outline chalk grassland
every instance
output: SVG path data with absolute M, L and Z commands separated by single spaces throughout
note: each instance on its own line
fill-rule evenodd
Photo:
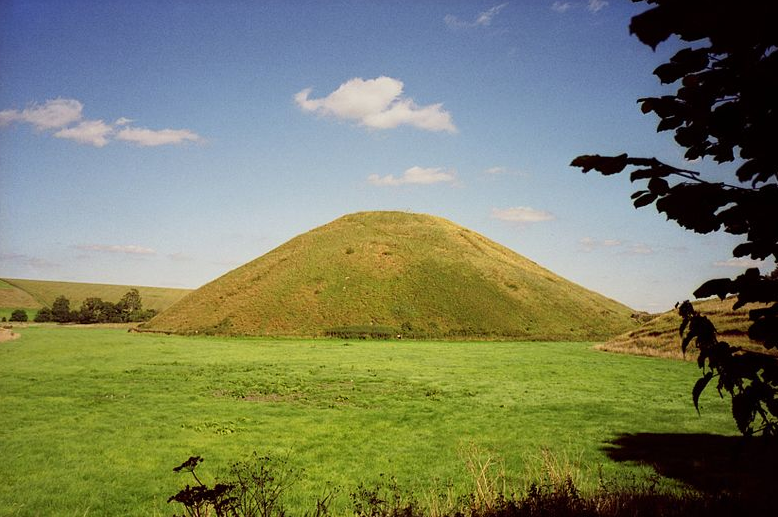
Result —
M 636 329 L 618 336 L 598 346 L 601 350 L 642 355 L 683 359 L 679 330 L 682 320 L 674 309 L 656 317 Z M 747 333 L 750 322 L 748 315 L 749 310 L 763 306 L 754 304 L 733 311 L 734 297 L 723 300 L 711 299 L 694 302 L 696 310 L 709 318 L 716 327 L 719 339 L 733 345 L 761 352 L 767 352 L 765 348 L 749 340 Z M 697 355 L 692 344 L 687 351 L 685 360 L 696 361 Z
M 736 433 L 727 403 L 708 390 L 703 396 L 701 417 L 691 407 L 690 389 L 699 372 L 694 364 L 600 352 L 585 343 L 386 342 L 195 337 L 135 334 L 114 330 L 48 326 L 19 328 L 22 338 L 0 346 L 0 455 L 3 459 L 3 481 L 0 485 L 0 515 L 169 515 L 178 510 L 165 500 L 192 480 L 171 470 L 191 455 L 206 457 L 201 472 L 208 482 L 235 461 L 245 459 L 252 451 L 289 456 L 293 465 L 306 469 L 288 502 L 292 509 L 310 508 L 329 482 L 342 488 L 335 507 L 343 509 L 358 484 L 385 483 L 393 475 L 401 487 L 422 495 L 449 483 L 459 494 L 473 491 L 460 451 L 474 445 L 503 462 L 509 481 L 517 486 L 542 467 L 544 450 L 569 463 L 578 473 L 577 486 L 595 487 L 600 467 L 607 480 L 649 475 L 649 468 L 610 461 L 603 450 L 609 442 L 629 433 Z
M 607 338 L 638 326 L 630 308 L 566 280 L 522 256 L 470 230 L 438 217 L 400 212 L 364 212 L 345 216 L 294 238 L 261 257 L 230 272 L 190 294 L 148 324 L 148 328 L 186 333 L 207 333 L 237 335 L 269 335 L 320 336 L 332 327 L 391 327 L 404 334 L 425 337 L 470 338 L 474 336 L 531 340 L 582 340 Z
M 63 295 L 70 300 L 71 309 L 77 310 L 85 298 L 97 297 L 110 302 L 118 302 L 125 293 L 132 288 L 139 289 L 144 309 L 164 310 L 190 292 L 192 290 L 184 289 L 85 283 L 16 279 L 0 279 L 0 310 L 4 309 L 9 312 L 20 308 L 34 310 L 51 305 L 58 296 Z
M 41 303 L 25 291 L 12 285 L 4 280 L 0 279 L 0 318 L 4 317 L 9 320 L 13 311 L 17 309 L 26 309 L 29 317 L 32 317 L 42 305 Z

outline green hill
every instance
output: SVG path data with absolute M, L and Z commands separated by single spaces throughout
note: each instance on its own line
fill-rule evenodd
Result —
M 70 300 L 71 309 L 78 309 L 84 299 L 91 297 L 97 297 L 109 302 L 118 302 L 128 290 L 134 288 L 138 290 L 141 296 L 144 309 L 153 309 L 161 311 L 167 308 L 191 291 L 187 289 L 84 283 L 16 279 L 0 278 L 0 311 L 4 310 L 8 311 L 21 308 L 34 311 L 43 307 L 49 307 L 58 296 L 63 295 Z
M 27 311 L 29 317 L 32 317 L 43 305 L 27 292 L 1 279 L 0 280 L 0 318 L 4 318 L 9 319 L 13 311 L 17 309 L 23 309 Z
M 570 282 L 477 233 L 435 216 L 396 212 L 365 212 L 345 216 L 301 235 L 195 291 L 147 323 L 148 329 L 187 333 L 292 336 L 342 335 L 361 332 L 394 333 L 418 337 L 492 337 L 496 338 L 585 340 L 606 338 L 636 327 L 630 308 Z
M 638 328 L 620 335 L 596 347 L 603 350 L 641 355 L 683 358 L 679 330 L 682 320 L 675 309 L 655 316 Z M 768 352 L 765 348 L 749 340 L 747 330 L 751 323 L 748 317 L 748 311 L 760 305 L 752 305 L 736 310 L 732 309 L 736 298 L 721 300 L 716 298 L 692 302 L 697 311 L 709 318 L 716 327 L 719 339 L 734 345 L 761 352 Z M 686 360 L 696 360 L 696 354 L 692 344 L 686 355 Z

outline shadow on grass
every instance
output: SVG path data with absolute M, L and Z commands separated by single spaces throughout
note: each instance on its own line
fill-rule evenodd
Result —
M 660 475 L 680 481 L 697 490 L 711 494 L 727 493 L 744 497 L 753 501 L 778 505 L 778 444 L 768 439 L 706 434 L 667 434 L 639 433 L 622 435 L 607 444 L 604 449 L 609 458 L 618 462 L 633 462 L 651 466 Z

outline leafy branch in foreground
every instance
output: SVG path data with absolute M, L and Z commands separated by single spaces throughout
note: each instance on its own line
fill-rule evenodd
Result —
M 570 163 L 585 173 L 594 169 L 605 175 L 618 174 L 631 166 L 630 181 L 647 181 L 646 187 L 631 195 L 636 208 L 651 205 L 684 228 L 703 234 L 719 231 L 745 237 L 732 251 L 734 258 L 778 261 L 778 82 L 778 34 L 773 25 L 778 16 L 778 2 L 718 0 L 644 0 L 653 7 L 631 19 L 630 31 L 653 49 L 672 36 L 691 43 L 653 71 L 663 84 L 678 84 L 675 94 L 638 99 L 643 113 L 654 112 L 660 119 L 657 131 L 674 131 L 676 142 L 685 149 L 685 160 L 711 159 L 719 165 L 737 161 L 735 170 L 726 170 L 712 181 L 696 171 L 668 165 L 655 158 L 634 157 L 625 153 L 617 156 L 582 155 Z M 714 324 L 694 311 L 690 304 L 681 305 L 683 351 L 693 339 L 698 345 L 703 376 L 692 389 L 695 408 L 702 390 L 717 375 L 719 388 L 731 393 L 733 414 L 739 429 L 745 434 L 759 432 L 776 437 L 777 395 L 775 358 L 745 352 L 717 340 Z M 697 297 L 737 295 L 736 308 L 755 303 L 764 304 L 750 311 L 749 337 L 769 349 L 778 347 L 778 281 L 752 268 L 735 279 L 716 279 L 708 281 L 693 293 Z M 758 415 L 763 424 L 755 429 L 752 424 Z M 729 183 L 718 178 L 734 176 Z
M 702 377 L 695 383 L 692 393 L 694 406 L 699 411 L 699 397 L 712 379 L 717 379 L 717 390 L 721 396 L 725 390 L 730 395 L 732 402 L 732 413 L 739 430 L 745 435 L 760 433 L 767 436 L 778 436 L 778 362 L 774 356 L 744 350 L 740 347 L 731 346 L 727 342 L 718 340 L 715 327 L 708 318 L 697 312 L 689 301 L 685 301 L 677 308 L 683 320 L 680 330 L 682 338 L 682 349 L 684 354 L 693 340 L 699 351 L 698 365 L 703 371 Z M 754 422 L 759 419 L 759 425 L 754 428 Z

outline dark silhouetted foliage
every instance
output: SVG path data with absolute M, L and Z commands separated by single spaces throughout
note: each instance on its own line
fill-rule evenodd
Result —
M 640 481 L 636 479 L 612 482 L 601 479 L 599 488 L 591 493 L 582 493 L 568 474 L 556 479 L 545 479 L 531 484 L 524 494 L 507 493 L 507 487 L 479 485 L 475 492 L 452 498 L 451 492 L 439 494 L 437 503 L 433 502 L 434 496 L 425 504 L 398 485 L 396 478 L 385 479 L 374 485 L 359 484 L 350 494 L 350 508 L 341 508 L 338 514 L 357 517 L 613 517 L 631 516 L 654 517 L 690 517 L 759 516 L 775 514 L 776 504 L 764 490 L 758 492 L 725 489 L 719 483 L 728 478 L 716 474 L 714 484 L 707 489 L 666 492 L 658 488 L 656 478 Z M 303 515 L 307 517 L 326 517 L 333 514 L 331 507 L 337 491 L 328 484 L 311 509 L 299 514 L 289 514 L 283 503 L 293 486 L 300 478 L 301 471 L 289 467 L 287 461 L 254 454 L 247 461 L 234 464 L 225 481 L 215 483 L 212 488 L 201 481 L 195 470 L 203 459 L 198 456 L 191 457 L 173 471 L 191 473 L 196 484 L 186 486 L 167 501 L 182 504 L 187 516 L 280 517 L 287 515 Z M 641 436 L 619 438 L 607 452 L 618 461 L 636 459 L 640 461 L 654 461 L 654 455 L 644 458 L 644 449 L 634 450 L 630 445 L 637 439 L 639 444 Z M 666 444 L 674 442 L 675 436 L 651 435 Z M 721 463 L 722 448 L 719 444 L 714 450 L 716 460 Z M 704 436 L 691 436 L 695 444 L 706 441 Z M 677 458 L 678 450 L 659 447 Z M 696 448 L 684 442 L 682 453 Z M 730 438 L 711 436 L 716 442 Z M 764 480 L 766 485 L 775 481 L 771 476 Z M 483 471 L 472 472 L 482 480 Z M 752 460 L 750 454 L 743 461 Z M 485 496 L 491 501 L 485 505 Z
M 13 311 L 10 317 L 10 322 L 24 322 L 28 321 L 28 316 L 26 311 L 22 309 L 18 309 Z
M 63 323 L 71 321 L 70 301 L 64 296 L 59 296 L 54 301 L 51 308 L 52 317 L 52 321 Z
M 125 294 L 119 302 L 115 303 L 105 301 L 98 297 L 90 297 L 83 300 L 78 311 L 70 311 L 70 301 L 64 296 L 57 297 L 52 305 L 51 309 L 45 308 L 39 311 L 35 321 L 40 322 L 79 323 L 84 324 L 107 323 L 122 323 L 148 321 L 158 312 L 153 309 L 143 310 L 142 305 L 142 300 L 138 291 L 133 288 Z
M 617 156 L 586 155 L 575 158 L 571 165 L 611 176 L 630 168 L 630 180 L 645 182 L 645 187 L 631 195 L 636 208 L 651 205 L 681 226 L 698 233 L 721 231 L 743 237 L 743 241 L 733 249 L 733 256 L 778 260 L 778 30 L 774 29 L 778 14 L 778 2 L 718 0 L 645 0 L 652 7 L 632 19 L 629 30 L 652 49 L 672 36 L 691 43 L 653 71 L 663 84 L 678 85 L 674 94 L 639 99 L 643 113 L 653 112 L 661 119 L 656 131 L 674 131 L 676 142 L 685 149 L 686 160 L 713 159 L 731 179 L 731 183 L 707 178 L 699 172 L 668 165 L 654 158 L 633 157 L 625 153 Z M 681 305 L 683 350 L 694 340 L 701 353 L 699 364 L 704 374 L 693 388 L 694 403 L 713 377 L 718 376 L 718 386 L 732 395 L 733 415 L 741 431 L 746 434 L 758 431 L 774 436 L 778 430 L 778 408 L 774 357 L 744 352 L 716 339 L 713 325 L 686 304 Z M 736 308 L 756 302 L 767 305 L 750 310 L 749 338 L 769 348 L 778 347 L 778 282 L 774 275 L 764 276 L 755 268 L 734 279 L 711 279 L 693 293 L 697 297 L 737 295 Z M 754 429 L 753 421 L 760 416 L 763 425 Z
M 214 514 L 218 517 L 282 517 L 286 515 L 283 498 L 290 488 L 299 480 L 301 472 L 290 466 L 287 459 L 259 455 L 255 452 L 248 460 L 233 464 L 229 472 L 229 483 L 215 483 L 211 489 L 199 479 L 195 469 L 204 460 L 199 456 L 192 456 L 172 471 L 190 473 L 197 484 L 193 486 L 187 485 L 177 493 L 169 498 L 167 502 L 176 502 L 183 505 L 187 516 L 194 517 Z M 334 493 L 330 491 L 317 500 L 315 511 L 308 514 L 312 517 L 323 517 L 329 514 L 329 505 Z
M 49 322 L 53 321 L 53 315 L 51 309 L 47 307 L 44 307 L 37 312 L 34 318 L 34 322 Z
M 233 509 L 234 501 L 229 495 L 233 485 L 218 483 L 211 488 L 202 483 L 195 471 L 196 467 L 203 459 L 195 455 L 173 469 L 174 472 L 186 472 L 191 473 L 197 484 L 193 486 L 187 485 L 177 493 L 168 499 L 168 503 L 177 502 L 183 505 L 188 517 L 204 517 L 210 515 L 212 509 L 217 517 L 237 515 Z
M 325 330 L 325 335 L 342 339 L 390 339 L 395 338 L 400 334 L 400 330 L 394 327 L 374 325 L 364 325 L 360 326 L 348 326 L 332 328 Z

